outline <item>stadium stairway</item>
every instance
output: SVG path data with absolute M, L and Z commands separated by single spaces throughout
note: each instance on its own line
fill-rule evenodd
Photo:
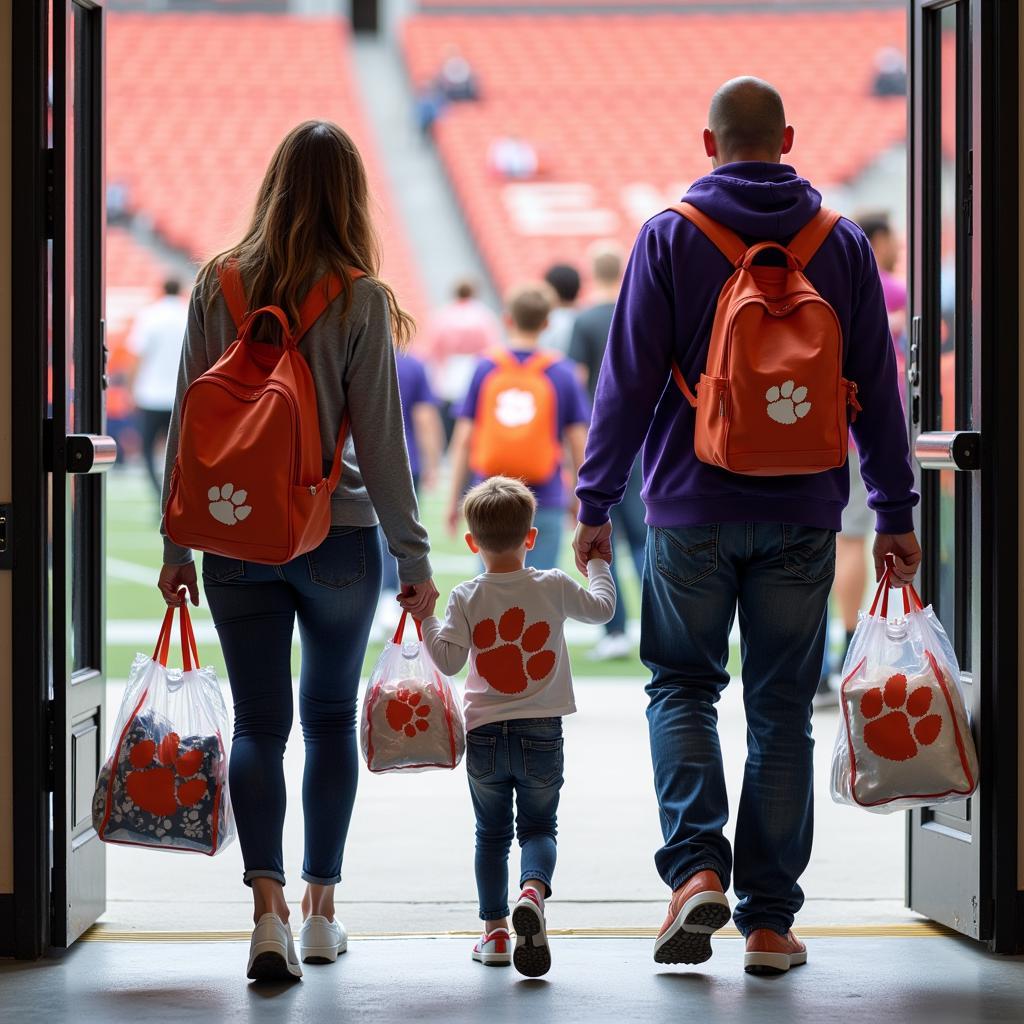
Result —
M 414 97 L 400 54 L 391 40 L 355 35 L 352 46 L 354 62 L 365 113 L 390 180 L 392 194 L 432 307 L 448 300 L 454 280 L 468 275 L 481 284 L 481 298 L 493 305 L 496 301 L 491 284 L 432 143 L 420 134 L 414 118 Z

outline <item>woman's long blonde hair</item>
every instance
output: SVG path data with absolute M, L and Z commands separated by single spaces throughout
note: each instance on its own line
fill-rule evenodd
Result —
M 207 296 L 215 295 L 216 269 L 226 261 L 234 259 L 247 286 L 250 310 L 269 304 L 282 307 L 294 328 L 299 324 L 299 308 L 310 287 L 327 271 L 339 275 L 343 284 L 343 317 L 350 308 L 354 290 L 348 271 L 355 268 L 377 283 L 386 293 L 396 345 L 402 350 L 410 343 L 415 324 L 411 316 L 401 308 L 391 287 L 379 279 L 380 247 L 370 216 L 370 200 L 366 171 L 358 150 L 349 135 L 333 122 L 309 120 L 291 130 L 276 149 L 259 190 L 250 227 L 239 243 L 214 257 L 200 271 L 199 280 Z

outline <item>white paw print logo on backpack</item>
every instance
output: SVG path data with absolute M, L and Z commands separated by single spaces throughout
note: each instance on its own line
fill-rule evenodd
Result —
M 210 514 L 216 520 L 225 525 L 233 525 L 247 518 L 252 511 L 251 505 L 245 504 L 247 497 L 247 490 L 235 490 L 234 485 L 229 482 L 219 487 L 215 486 L 210 488 L 208 492 Z
M 515 388 L 510 388 L 498 393 L 495 408 L 495 417 L 502 426 L 512 428 L 529 424 L 535 418 L 537 411 L 534 395 L 530 392 Z
M 793 380 L 787 380 L 780 385 L 769 388 L 766 394 L 767 410 L 769 417 L 778 423 L 785 425 L 795 424 L 809 413 L 812 404 L 806 400 L 808 389 L 802 386 L 798 387 Z

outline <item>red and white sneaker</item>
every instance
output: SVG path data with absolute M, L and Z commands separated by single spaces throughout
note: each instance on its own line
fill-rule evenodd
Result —
M 777 974 L 786 972 L 792 967 L 807 964 L 807 947 L 799 940 L 791 930 L 784 936 L 770 929 L 763 928 L 754 930 L 747 936 L 744 960 L 744 968 L 747 973 L 756 974 Z
M 488 966 L 508 966 L 512 964 L 511 941 L 509 932 L 505 929 L 496 929 L 488 933 L 483 933 L 473 948 L 472 960 Z
M 526 888 L 522 892 L 512 912 L 512 924 L 516 934 L 516 942 L 513 954 L 513 964 L 520 973 L 528 977 L 540 977 L 547 973 L 551 965 L 551 957 L 546 932 L 543 897 L 532 888 Z
M 728 922 L 731 912 L 718 875 L 714 871 L 706 870 L 693 875 L 686 883 L 675 890 L 670 901 L 667 917 L 655 942 L 654 957 L 656 962 L 666 964 L 698 964 L 707 961 L 712 955 L 710 939 L 712 934 Z

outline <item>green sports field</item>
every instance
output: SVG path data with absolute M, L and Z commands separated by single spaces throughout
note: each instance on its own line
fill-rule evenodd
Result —
M 107 675 L 114 679 L 126 676 L 135 652 L 152 648 L 164 607 L 155 586 L 162 550 L 158 533 L 157 504 L 146 479 L 131 469 L 112 472 L 107 481 Z M 442 504 L 439 492 L 425 496 L 422 513 L 431 536 L 437 583 L 442 596 L 437 610 L 442 614 L 450 588 L 478 572 L 476 559 L 467 551 L 461 538 L 451 539 L 442 525 Z M 570 635 L 570 650 L 576 677 L 636 677 L 639 683 L 648 674 L 635 654 L 627 659 L 601 663 L 588 658 L 589 650 L 602 633 L 598 628 L 575 627 L 576 633 Z M 224 665 L 206 606 L 196 609 L 194 617 L 202 659 L 224 673 Z M 638 584 L 627 556 L 623 561 L 623 588 L 629 616 L 634 619 L 639 615 Z M 562 567 L 573 576 L 577 575 L 570 558 L 568 535 L 563 544 Z M 364 670 L 368 673 L 381 648 L 377 643 L 368 650 Z M 298 671 L 299 649 L 296 641 L 292 663 Z

